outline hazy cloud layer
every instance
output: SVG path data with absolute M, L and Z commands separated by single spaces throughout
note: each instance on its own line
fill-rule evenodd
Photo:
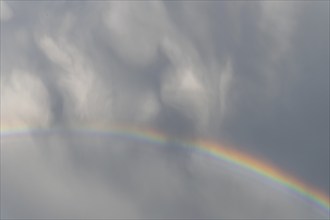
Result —
M 131 140 L 93 136 L 86 138 L 69 133 L 71 127 L 101 125 L 110 127 L 120 124 L 127 124 L 152 127 L 163 131 L 173 138 L 192 138 L 207 137 L 230 142 L 238 148 L 267 159 L 308 183 L 329 193 L 329 2 L 268 1 L 252 2 L 152 1 L 132 2 L 56 1 L 33 2 L 1 1 L 1 129 L 14 129 L 18 127 L 58 128 L 64 132 L 48 134 L 43 136 L 26 135 L 22 140 L 1 139 L 1 217 L 26 218 L 169 217 L 202 218 L 311 218 L 322 217 L 321 213 L 285 192 L 263 182 L 250 175 L 168 143 L 158 147 Z
M 1 12 L 0 19 L 2 21 L 6 21 L 10 19 L 11 19 L 12 15 L 13 17 L 12 11 L 8 5 L 7 6 L 6 2 L 2 1 L 0 2 L 1 6 L 0 4 L 1 10 L 0 8 Z

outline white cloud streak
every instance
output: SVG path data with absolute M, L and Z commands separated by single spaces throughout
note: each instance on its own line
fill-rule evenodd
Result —
M 1 127 L 3 129 L 14 129 L 22 127 L 39 127 L 44 128 L 48 127 L 51 116 L 49 109 L 49 99 L 47 91 L 40 79 L 30 73 L 16 68 L 10 75 L 10 77 L 1 77 Z

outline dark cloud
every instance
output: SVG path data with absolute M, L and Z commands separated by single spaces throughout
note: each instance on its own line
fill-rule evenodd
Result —
M 225 123 L 226 128 L 223 132 L 228 132 L 231 137 L 242 144 L 253 145 L 256 151 L 261 152 L 287 169 L 309 182 L 315 184 L 329 192 L 329 177 L 328 170 L 324 168 L 329 166 L 329 68 L 327 60 L 329 59 L 329 29 L 328 20 L 329 14 L 321 8 L 325 5 L 319 4 L 303 4 L 297 17 L 297 24 L 292 39 L 291 48 L 285 58 L 275 65 L 275 80 L 269 83 L 275 83 L 278 88 L 277 94 L 272 97 L 267 94 L 268 84 L 265 78 L 264 69 L 255 69 L 260 67 L 259 63 L 267 63 L 264 57 L 260 59 L 252 55 L 248 62 L 246 51 L 252 51 L 257 47 L 250 43 L 246 42 L 250 49 L 239 49 L 234 72 L 238 74 L 237 91 L 239 99 L 236 103 L 234 116 Z M 317 11 L 324 11 L 323 15 L 312 16 Z M 261 56 L 267 57 L 267 53 Z M 244 51 L 243 56 L 240 51 Z

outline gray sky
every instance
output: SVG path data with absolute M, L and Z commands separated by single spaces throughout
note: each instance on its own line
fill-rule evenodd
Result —
M 55 127 L 63 132 L 40 135 L 27 134 L 21 138 L 1 138 L 1 217 L 8 218 L 102 218 L 118 217 L 253 218 L 311 218 L 322 217 L 321 213 L 285 192 L 263 182 L 247 173 L 233 169 L 225 164 L 182 149 L 172 143 L 157 146 L 127 138 L 103 137 L 91 134 L 87 137 L 65 134 L 73 127 L 81 126 L 88 127 L 99 124 L 109 127 L 124 124 L 154 128 L 162 131 L 172 138 L 207 138 L 227 142 L 239 149 L 267 160 L 306 183 L 329 193 L 329 1 L 281 1 L 168 1 L 164 2 L 152 1 L 1 1 L 1 130 L 14 130 L 20 127 L 49 129 Z

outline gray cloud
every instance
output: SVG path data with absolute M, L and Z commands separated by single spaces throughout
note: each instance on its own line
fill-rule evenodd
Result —
M 1 1 L 1 129 L 15 129 L 19 127 L 58 128 L 62 133 L 42 136 L 28 135 L 21 141 L 1 140 L 1 217 L 16 218 L 70 218 L 123 217 L 141 218 L 171 217 L 194 218 L 315 218 L 323 215 L 282 190 L 277 190 L 252 176 L 178 147 L 171 139 L 208 137 L 228 141 L 247 151 L 265 158 L 310 184 L 329 192 L 329 2 L 171 2 L 95 2 L 91 1 L 75 2 L 58 1 L 37 3 Z M 120 138 L 90 135 L 87 139 L 70 132 L 72 127 L 114 126 L 120 124 L 153 127 L 170 135 L 167 143 L 157 148 L 151 144 Z
M 0 20 L 4 22 L 7 21 L 12 18 L 13 14 L 12 10 L 11 9 L 6 3 L 7 2 L 1 1 L 1 13 Z
M 102 138 L 91 135 L 85 138 L 78 136 L 71 136 L 72 140 L 70 144 L 62 137 L 55 134 L 47 134 L 47 145 L 48 152 L 43 151 L 38 139 L 24 138 L 24 143 L 9 139 L 2 142 L 6 147 L 2 149 L 3 169 L 2 199 L 3 217 L 20 218 L 71 218 L 128 217 L 132 218 L 149 217 L 212 218 L 216 217 L 225 218 L 233 217 L 240 218 L 315 218 L 319 215 L 316 210 L 282 191 L 278 191 L 270 185 L 257 181 L 250 173 L 238 172 L 221 162 L 212 161 L 200 155 L 194 154 L 188 154 L 189 159 L 184 166 L 177 158 L 165 157 L 165 153 L 152 145 L 131 140 L 123 140 L 116 138 Z

